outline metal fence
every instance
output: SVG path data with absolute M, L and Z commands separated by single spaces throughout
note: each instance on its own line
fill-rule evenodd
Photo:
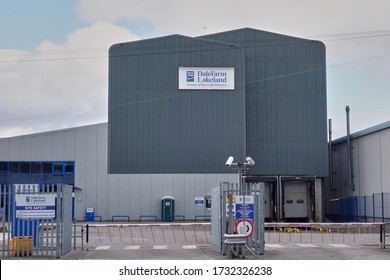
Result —
M 389 226 L 381 222 L 374 223 L 266 223 L 265 226 L 266 231 L 265 236 L 265 240 L 266 244 L 279 243 L 284 243 L 319 244 L 323 243 L 332 244 L 377 244 L 381 246 L 381 248 L 385 248 L 386 238 L 388 235 Z
M 230 259 L 232 253 L 241 255 L 243 252 L 232 252 L 235 251 L 242 251 L 240 246 L 232 246 L 230 241 L 226 241 L 227 236 L 234 234 L 239 234 L 246 237 L 246 249 L 250 249 L 255 255 L 264 255 L 264 211 L 264 183 L 248 184 L 239 185 L 227 182 L 222 182 L 220 186 L 212 189 L 211 196 L 213 201 L 211 211 L 212 218 L 211 227 L 211 249 L 216 252 L 223 254 L 227 254 Z
M 0 257 L 16 257 L 33 256 L 54 257 L 58 258 L 66 254 L 71 251 L 72 239 L 72 187 L 62 184 L 50 185 L 28 184 L 11 184 L 0 186 L 1 212 L 2 216 L 0 238 Z
M 371 196 L 357 196 L 334 199 L 329 202 L 330 204 L 327 208 L 328 213 L 326 213 L 326 217 L 331 220 L 337 222 L 390 222 L 390 193 L 375 193 Z

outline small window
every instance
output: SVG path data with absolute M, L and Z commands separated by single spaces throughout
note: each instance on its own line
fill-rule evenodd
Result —
M 42 162 L 42 172 L 46 174 L 52 174 L 52 162 Z
M 300 199 L 298 199 L 297 202 L 299 204 L 303 204 L 304 202 L 304 200 Z
M 31 170 L 30 169 L 30 162 L 20 162 L 20 173 L 26 174 L 30 174 Z
M 74 173 L 74 167 L 73 163 L 65 163 L 64 165 L 64 169 L 65 173 Z
M 62 163 L 54 163 L 54 173 L 63 173 L 62 167 Z
M 286 200 L 286 204 L 292 204 L 293 202 L 293 200 Z
M 0 173 L 4 174 L 8 173 L 8 163 L 6 162 L 0 162 Z
M 16 174 L 19 173 L 19 162 L 10 162 L 9 165 L 9 169 L 10 173 Z
M 32 162 L 31 165 L 31 173 L 36 174 L 40 174 L 41 172 L 41 163 L 39 162 Z

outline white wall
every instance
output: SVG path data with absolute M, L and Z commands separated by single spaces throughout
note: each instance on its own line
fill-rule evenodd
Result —
M 359 137 L 352 140 L 353 173 L 354 177 L 355 191 L 348 187 L 347 183 L 348 181 L 347 143 L 344 142 L 333 147 L 333 170 L 334 186 L 337 190 L 330 191 L 330 185 L 326 189 L 328 199 L 336 198 L 340 198 L 348 196 L 370 196 L 374 193 L 390 193 L 390 128 L 377 132 Z

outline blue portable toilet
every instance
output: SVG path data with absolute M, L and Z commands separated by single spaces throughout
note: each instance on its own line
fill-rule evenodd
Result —
M 85 221 L 90 222 L 92 221 L 92 223 L 95 219 L 95 215 L 94 208 L 86 208 L 85 217 Z

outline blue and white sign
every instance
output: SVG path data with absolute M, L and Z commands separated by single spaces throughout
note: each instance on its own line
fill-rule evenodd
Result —
M 199 206 L 200 206 L 204 205 L 204 197 L 195 197 L 195 204 Z
M 254 219 L 254 196 L 250 195 L 245 196 L 239 195 L 237 195 L 236 198 L 235 202 L 236 218 L 238 220 L 245 220 L 245 219 L 253 221 Z
M 55 204 L 56 194 L 15 194 L 15 214 L 17 219 L 54 219 L 56 210 Z
M 231 67 L 227 68 L 211 68 L 189 67 L 179 67 L 179 89 L 221 90 L 234 90 L 235 84 L 234 72 L 234 68 Z

